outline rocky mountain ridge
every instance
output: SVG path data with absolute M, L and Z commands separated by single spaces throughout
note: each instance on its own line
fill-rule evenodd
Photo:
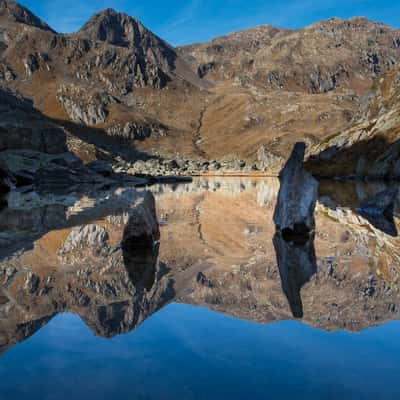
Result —
M 97 159 L 99 148 L 134 164 L 138 158 L 152 158 L 193 160 L 200 163 L 241 165 L 245 162 L 250 172 L 258 171 L 274 173 L 279 170 L 295 142 L 303 141 L 314 147 L 351 126 L 356 119 L 360 103 L 375 81 L 400 62 L 400 31 L 359 17 L 348 20 L 332 19 L 314 24 L 303 29 L 288 30 L 265 26 L 231 34 L 207 43 L 174 48 L 142 25 L 137 19 L 110 9 L 97 13 L 79 31 L 72 34 L 59 34 L 13 0 L 3 0 L 0 4 L 0 83 L 32 99 L 36 108 L 86 143 L 85 161 Z M 82 158 L 82 152 L 76 151 L 76 155 Z M 230 172 L 239 172 L 234 166 Z
M 302 29 L 292 30 L 279 29 L 269 26 L 263 26 L 217 38 L 208 43 L 191 45 L 179 48 L 180 53 L 193 63 L 202 77 L 209 75 L 216 80 L 233 80 L 240 84 L 260 84 L 273 89 L 302 90 L 312 93 L 322 93 L 342 87 L 349 87 L 356 90 L 366 89 L 377 76 L 399 62 L 399 31 L 383 24 L 371 22 L 364 18 L 357 17 L 346 20 L 335 18 L 319 22 Z

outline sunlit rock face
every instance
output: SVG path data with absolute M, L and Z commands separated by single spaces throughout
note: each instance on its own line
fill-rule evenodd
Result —
M 262 323 L 302 317 L 304 322 L 318 328 L 330 330 L 343 329 L 357 331 L 400 317 L 400 296 L 398 284 L 400 252 L 399 239 L 389 235 L 375 227 L 356 211 L 359 202 L 357 193 L 369 196 L 383 188 L 358 187 L 346 192 L 351 194 L 349 202 L 331 194 L 343 194 L 343 186 L 322 187 L 315 214 L 315 239 L 296 248 L 297 244 L 276 239 L 272 220 L 280 183 L 274 179 L 257 180 L 207 179 L 180 186 L 159 186 L 154 188 L 155 204 L 151 195 L 128 188 L 92 193 L 43 196 L 28 194 L 12 194 L 9 208 L 0 212 L 0 241 L 10 243 L 0 249 L 0 345 L 3 350 L 24 339 L 46 324 L 56 313 L 68 311 L 78 314 L 97 335 L 109 337 L 131 331 L 153 313 L 172 301 L 204 306 L 221 313 Z M 399 226 L 398 218 L 394 212 L 394 223 Z M 295 263 L 301 264 L 300 269 L 292 269 Z
M 389 69 L 391 57 L 398 57 L 398 46 L 392 45 L 397 42 L 397 31 L 380 24 L 374 24 L 363 18 L 354 18 L 347 20 L 332 18 L 311 25 L 304 29 L 292 30 L 281 29 L 268 25 L 232 33 L 216 38 L 209 42 L 183 46 L 178 50 L 197 70 L 199 74 L 215 81 L 234 82 L 238 85 L 264 85 L 274 89 L 306 91 L 313 93 L 332 91 L 339 87 L 352 87 L 359 90 L 365 82 L 359 78 L 361 74 L 367 79 L 377 76 L 381 72 Z M 357 42 L 358 46 L 352 47 Z

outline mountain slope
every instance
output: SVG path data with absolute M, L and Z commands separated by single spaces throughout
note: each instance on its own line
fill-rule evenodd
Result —
M 315 174 L 326 177 L 341 176 L 356 176 L 360 178 L 365 177 L 380 179 L 400 179 L 400 67 L 398 66 L 382 76 L 377 82 L 370 94 L 365 97 L 358 116 L 358 121 L 349 129 L 339 132 L 316 146 L 313 150 L 313 155 L 308 162 L 309 169 Z
M 35 27 L 43 30 L 48 31 L 54 32 L 48 25 L 32 13 L 31 11 L 15 2 L 14 0 L 0 0 L 0 18 L 4 18 L 10 22 L 10 23 L 15 22 Z
M 373 81 L 400 61 L 400 31 L 361 18 L 323 21 L 303 29 L 288 30 L 265 26 L 234 33 L 205 44 L 198 44 L 175 49 L 141 24 L 137 19 L 110 9 L 97 13 L 78 32 L 68 35 L 58 34 L 27 10 L 11 0 L 1 0 L 0 8 L 0 83 L 33 99 L 34 106 L 47 116 L 70 129 L 75 136 L 83 137 L 94 148 L 108 146 L 108 150 L 120 156 L 128 148 L 137 150 L 146 156 L 185 158 L 223 162 L 230 159 L 235 166 L 246 164 L 247 171 L 258 169 L 273 172 L 279 169 L 294 143 L 300 140 L 314 146 L 349 128 L 357 112 L 361 95 L 369 90 Z M 92 150 L 87 159 L 98 157 Z
M 298 30 L 285 30 L 264 26 L 231 34 L 214 40 L 209 43 L 198 44 L 179 48 L 179 53 L 195 67 L 200 75 L 208 77 L 216 82 L 233 81 L 242 85 L 254 84 L 273 89 L 298 90 L 313 93 L 321 93 L 343 87 L 361 91 L 367 89 L 378 75 L 400 61 L 400 31 L 383 24 L 374 23 L 362 18 L 355 18 L 347 20 L 333 18 Z
M 204 84 L 177 55 L 173 48 L 144 27 L 140 22 L 124 14 L 119 14 L 112 10 L 105 10 L 95 15 L 79 32 L 69 35 L 63 35 L 42 27 L 39 23 L 28 25 L 16 19 L 9 19 L 9 6 L 17 3 L 7 1 L 0 4 L 0 24 L 3 33 L 0 37 L 0 83 L 12 88 L 33 99 L 35 106 L 45 114 L 60 121 L 70 121 L 86 125 L 96 125 L 105 135 L 116 136 L 116 143 L 125 136 L 132 138 L 131 143 L 145 131 L 147 136 L 158 135 L 164 121 L 159 119 L 160 111 L 153 106 L 162 103 L 158 108 L 163 108 L 167 104 L 177 105 L 191 102 L 185 92 L 200 92 Z M 191 124 L 191 120 L 180 123 L 180 129 Z M 162 91 L 167 85 L 169 90 Z M 196 98 L 200 99 L 201 95 L 196 94 Z M 175 116 L 172 120 L 180 121 Z M 165 97 L 160 101 L 159 96 Z

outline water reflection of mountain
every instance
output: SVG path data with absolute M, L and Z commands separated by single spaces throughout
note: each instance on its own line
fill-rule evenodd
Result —
M 277 192 L 279 189 L 279 181 L 276 179 L 266 179 L 236 178 L 226 178 L 222 179 L 218 178 L 203 178 L 201 179 L 196 179 L 192 182 L 185 185 L 172 185 L 168 186 L 164 185 L 154 185 L 151 189 L 154 194 L 159 196 L 163 195 L 174 194 L 177 196 L 184 196 L 191 193 L 201 193 L 203 192 L 222 193 L 226 196 L 236 196 L 249 191 L 256 192 L 258 206 L 263 206 L 267 204 L 272 206 L 274 204 Z
M 126 254 L 121 244 L 131 209 L 142 194 L 128 188 L 96 194 L 70 195 L 62 199 L 49 196 L 27 201 L 19 197 L 0 216 L 2 239 L 15 245 L 24 240 L 25 246 L 16 246 L 14 251 L 8 250 L 0 261 L 0 349 L 5 349 L 29 336 L 48 322 L 57 313 L 67 311 L 78 314 L 97 335 L 107 337 L 131 331 L 150 315 L 171 301 L 205 306 L 218 312 L 263 323 L 294 318 L 281 284 L 282 269 L 278 268 L 273 241 L 275 230 L 272 217 L 278 186 L 275 180 L 218 183 L 211 180 L 178 187 L 155 187 L 158 213 L 162 221 L 159 253 Z M 317 274 L 307 274 L 297 289 L 300 295 L 304 322 L 318 328 L 359 330 L 400 317 L 400 295 L 397 283 L 400 266 L 400 240 L 385 234 L 372 226 L 350 206 L 337 204 L 331 195 L 329 205 L 319 204 L 316 213 L 317 228 L 315 240 Z M 35 203 L 32 213 L 23 205 Z

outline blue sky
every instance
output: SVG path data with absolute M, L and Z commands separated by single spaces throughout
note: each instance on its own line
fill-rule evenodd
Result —
M 110 7 L 127 13 L 140 19 L 147 27 L 172 44 L 177 45 L 209 40 L 214 37 L 233 31 L 263 24 L 270 24 L 281 27 L 292 28 L 302 27 L 319 20 L 329 18 L 333 16 L 347 18 L 354 16 L 364 16 L 375 21 L 380 21 L 396 27 L 400 27 L 400 0 L 218 0 L 82 0 L 78 1 L 68 0 L 18 0 L 23 4 L 48 23 L 58 31 L 67 33 L 78 30 L 91 15 L 102 9 Z

